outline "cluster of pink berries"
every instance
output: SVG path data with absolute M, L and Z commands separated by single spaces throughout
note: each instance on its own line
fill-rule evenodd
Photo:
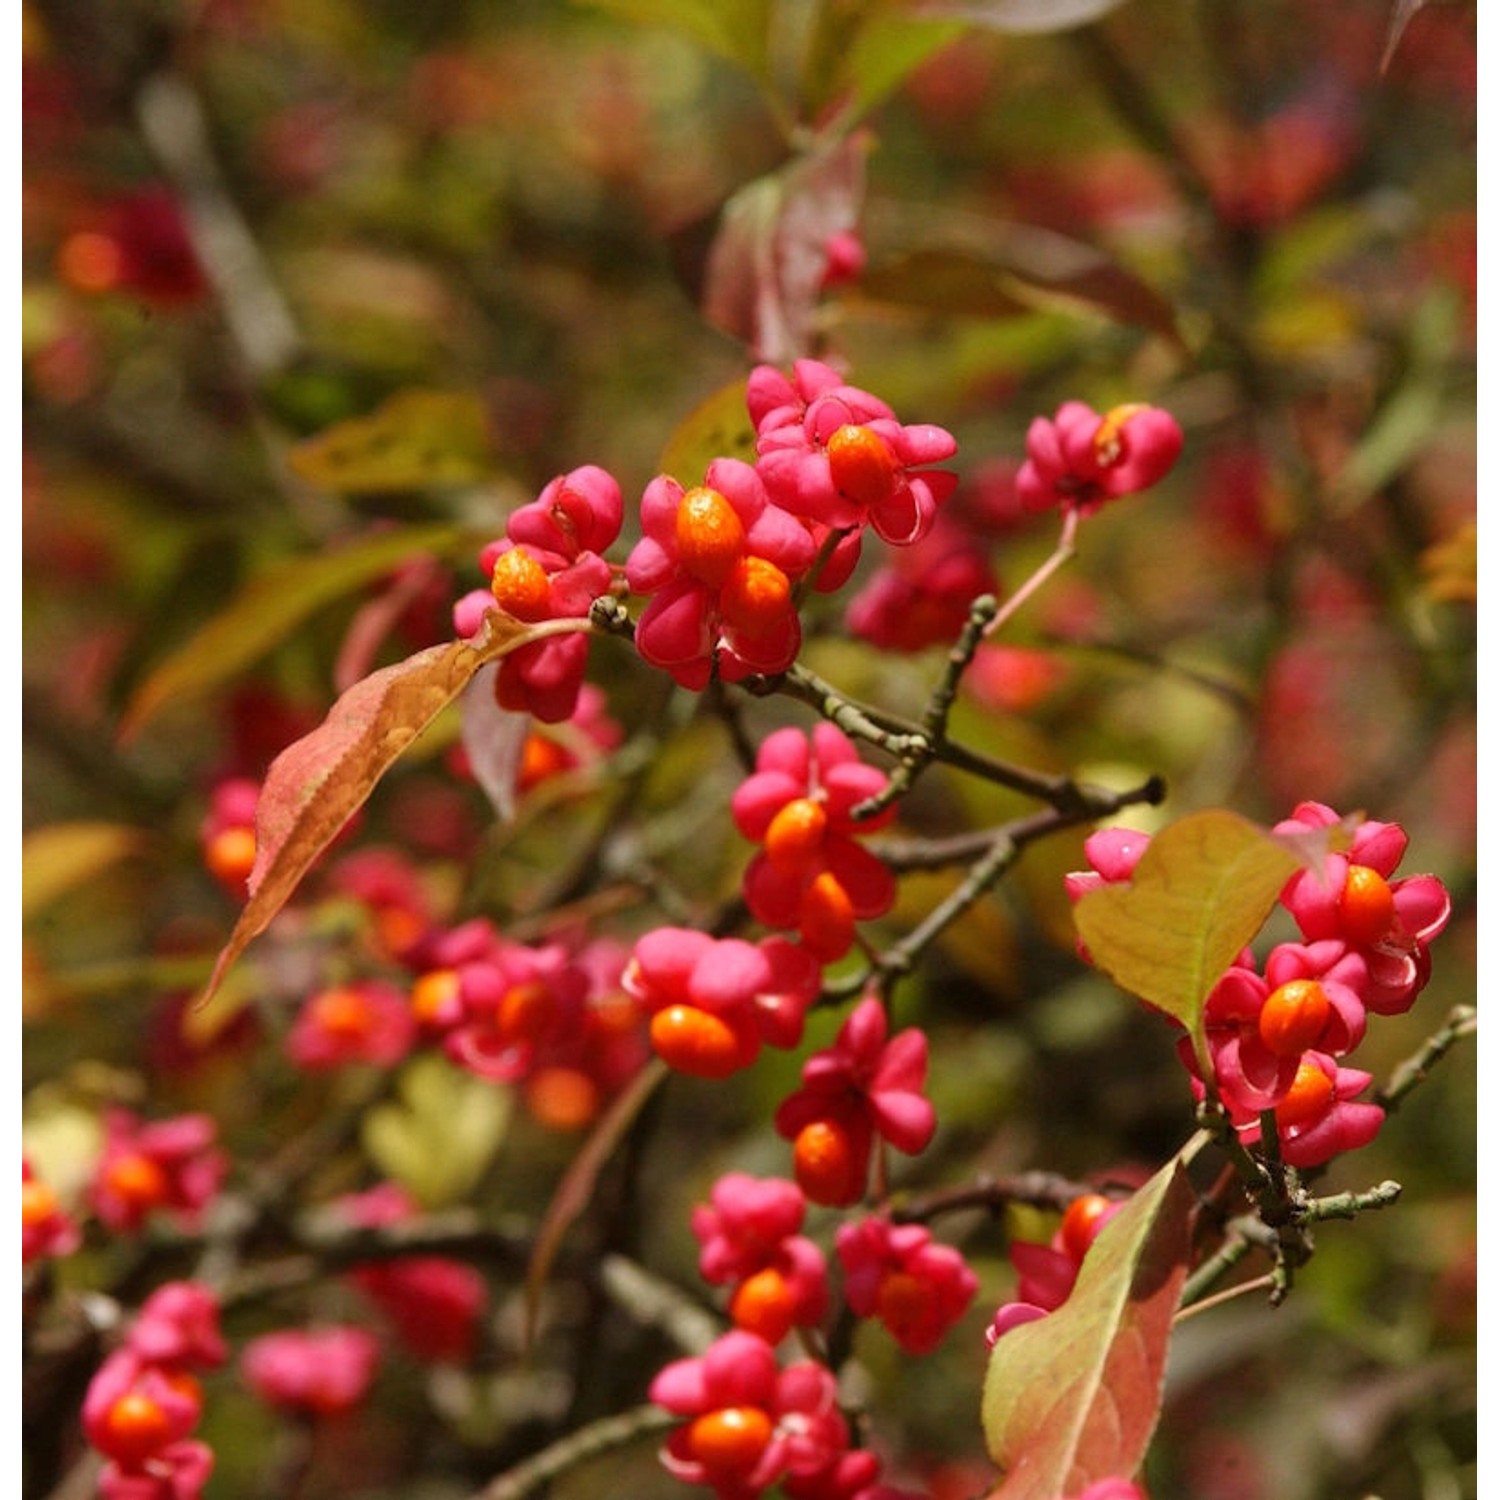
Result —
M 197 1374 L 223 1365 L 228 1352 L 218 1328 L 218 1304 L 209 1291 L 195 1282 L 171 1282 L 157 1289 L 144 1303 L 120 1346 L 106 1358 L 90 1382 L 82 1408 L 84 1436 L 106 1461 L 98 1482 L 102 1500 L 195 1500 L 212 1472 L 213 1451 L 192 1436 L 202 1416 L 203 1401 Z
M 458 1065 L 491 1082 L 514 1085 L 536 1120 L 552 1128 L 576 1130 L 590 1123 L 647 1058 L 641 1011 L 623 983 L 625 952 L 610 940 L 526 943 L 504 937 L 487 918 L 477 918 L 449 927 L 433 919 L 422 892 L 408 882 L 409 866 L 389 851 L 371 851 L 345 862 L 333 876 L 339 889 L 367 903 L 377 933 L 398 946 L 383 953 L 390 977 L 349 980 L 318 991 L 304 1002 L 285 1040 L 289 1056 L 304 1069 L 324 1069 L 351 1065 L 392 1066 L 422 1047 L 436 1048 Z
M 1373 1139 L 1384 1118 L 1379 1105 L 1359 1100 L 1371 1076 L 1341 1062 L 1363 1039 L 1369 1014 L 1394 1015 L 1408 1011 L 1430 975 L 1429 944 L 1446 926 L 1451 911 L 1449 895 L 1437 877 L 1423 874 L 1394 878 L 1408 841 L 1399 824 L 1367 820 L 1354 828 L 1347 851 L 1327 853 L 1319 869 L 1299 870 L 1281 891 L 1280 902 L 1299 928 L 1302 942 L 1276 944 L 1261 964 L 1250 950 L 1242 953 L 1206 998 L 1204 1018 L 1213 1077 L 1206 1081 L 1185 1038 L 1180 1051 L 1200 1098 L 1210 1085 L 1246 1145 L 1260 1143 L 1263 1114 L 1274 1115 L 1282 1159 L 1298 1168 L 1316 1167 Z M 1075 900 L 1102 883 L 1127 882 L 1150 839 L 1128 829 L 1111 829 L 1094 834 L 1084 845 L 1091 869 L 1069 877 L 1068 888 Z M 1337 812 L 1321 803 L 1305 802 L 1275 831 L 1306 834 L 1328 830 L 1341 822 Z
M 902 424 L 888 405 L 821 361 L 803 358 L 788 373 L 764 364 L 748 377 L 746 403 L 755 434 L 755 463 L 723 456 L 710 462 L 699 484 L 660 474 L 645 487 L 639 510 L 640 533 L 621 570 L 626 589 L 647 601 L 634 628 L 639 655 L 687 688 L 783 672 L 793 664 L 802 642 L 796 595 L 804 585 L 828 593 L 849 580 L 868 530 L 891 548 L 910 549 L 934 534 L 941 507 L 959 483 L 956 473 L 937 467 L 958 448 L 950 432 L 930 424 Z M 604 554 L 621 532 L 623 513 L 620 485 L 604 469 L 586 465 L 556 479 L 509 518 L 506 535 L 480 554 L 492 587 L 460 599 L 454 621 L 461 635 L 472 635 L 493 604 L 522 622 L 582 617 L 615 583 Z M 1101 415 L 1071 401 L 1050 421 L 1039 417 L 1027 435 L 1028 457 L 1015 481 L 1022 512 L 1056 507 L 1086 515 L 1108 499 L 1146 488 L 1170 470 L 1182 447 L 1182 431 L 1165 411 L 1137 403 Z M 960 528 L 949 527 L 942 545 L 943 567 L 934 579 L 929 555 L 921 568 L 882 572 L 851 607 L 851 628 L 914 650 L 941 640 L 971 598 L 996 584 L 987 560 Z M 527 645 L 504 659 L 496 686 L 500 704 L 553 724 L 572 717 L 587 665 L 587 637 L 569 633 Z M 921 603 L 908 619 L 904 603 Z
M 651 1385 L 651 1399 L 687 1420 L 675 1430 L 661 1454 L 667 1469 L 687 1481 L 712 1487 L 721 1500 L 749 1500 L 777 1482 L 794 1500 L 900 1500 L 901 1492 L 880 1483 L 880 1460 L 868 1450 L 853 1448 L 831 1368 L 813 1358 L 778 1367 L 776 1348 L 794 1329 L 816 1343 L 832 1302 L 828 1261 L 823 1249 L 803 1232 L 807 1204 L 852 1208 L 866 1198 L 876 1144 L 915 1154 L 929 1143 L 937 1120 L 924 1092 L 927 1037 L 914 1027 L 889 1038 L 885 1007 L 869 996 L 854 1008 L 831 1045 L 806 1059 L 801 1087 L 784 1101 L 776 1116 L 776 1130 L 793 1143 L 794 1181 L 728 1172 L 691 1216 L 700 1247 L 699 1269 L 707 1283 L 728 1288 L 728 1312 L 734 1327 L 699 1358 L 675 1361 Z M 974 1299 L 979 1281 L 956 1248 L 937 1243 L 925 1225 L 897 1223 L 879 1211 L 844 1220 L 833 1235 L 844 1304 L 856 1317 L 878 1320 L 906 1353 L 932 1353 Z
M 626 955 L 604 943 L 511 941 L 482 918 L 450 928 L 435 920 L 413 871 L 384 850 L 352 855 L 334 870 L 333 887 L 366 909 L 379 975 L 341 979 L 305 1000 L 284 1041 L 299 1067 L 393 1066 L 426 1044 L 485 1079 L 516 1086 L 543 1124 L 584 1126 L 642 1062 L 647 1043 L 678 1072 L 718 1080 L 753 1064 L 762 1047 L 797 1047 L 827 966 L 858 942 L 856 924 L 886 915 L 897 895 L 893 873 L 861 840 L 894 817 L 894 805 L 856 821 L 854 810 L 888 789 L 840 729 L 771 733 L 730 806 L 736 829 L 757 847 L 743 878 L 745 908 L 771 934 L 756 941 L 667 926 L 643 934 Z M 954 635 L 974 597 L 999 587 L 975 525 L 939 514 L 959 481 L 941 465 L 957 448 L 944 428 L 900 423 L 891 408 L 820 361 L 799 360 L 788 373 L 762 365 L 746 384 L 756 461 L 716 458 L 693 486 L 661 474 L 644 488 L 637 539 L 621 567 L 606 561 L 625 520 L 620 485 L 603 469 L 586 465 L 554 479 L 480 555 L 490 585 L 457 601 L 455 628 L 469 637 L 496 606 L 521 623 L 584 619 L 597 598 L 624 591 L 645 601 L 633 629 L 638 655 L 688 689 L 788 670 L 801 648 L 800 593 L 838 589 L 856 567 L 867 531 L 895 551 L 849 608 L 851 630 L 900 650 L 918 650 Z M 826 1253 L 800 1231 L 808 1202 L 846 1210 L 884 1192 L 884 1151 L 921 1152 L 936 1121 L 924 1092 L 927 1038 L 914 1028 L 889 1036 L 886 1006 L 867 996 L 849 1014 L 832 1045 L 805 1060 L 801 1084 L 778 1108 L 774 1126 L 791 1145 L 793 1181 L 728 1174 L 694 1216 L 705 1280 L 727 1288 L 733 1329 L 701 1358 L 668 1366 L 651 1386 L 654 1400 L 688 1419 L 663 1452 L 669 1470 L 735 1500 L 779 1483 L 792 1500 L 897 1500 L 872 1453 L 853 1447 L 830 1368 L 810 1359 L 778 1369 L 776 1347 L 795 1328 L 816 1339 L 832 1301 Z M 857 1317 L 878 1320 L 909 1354 L 932 1352 L 974 1298 L 978 1281 L 957 1251 L 879 1210 L 847 1219 L 833 1235 L 845 1306 Z M 1165 412 L 1130 406 L 1100 417 L 1075 402 L 1033 427 L 1007 521 L 1052 504 L 1079 514 L 1161 477 L 1178 455 L 1182 434 Z M 373 1376 L 377 1347 L 354 1328 L 268 1335 L 246 1352 L 245 1375 L 269 1401 L 310 1413 L 355 1401 Z M 406 1257 L 356 1270 L 352 1277 L 428 1357 L 461 1355 L 484 1295 L 470 1273 L 439 1258 Z M 598 690 L 585 683 L 589 636 L 580 630 L 539 638 L 502 658 L 494 684 L 499 705 L 571 734 L 601 715 Z M 207 864 L 237 894 L 254 863 L 253 788 L 236 781 L 221 787 L 202 833 Z M 565 743 L 531 731 L 516 790 L 566 765 Z M 381 1189 L 348 1203 L 354 1223 L 385 1224 L 410 1209 Z M 140 1212 L 174 1202 L 168 1192 L 135 1190 Z M 67 1241 L 39 1212 L 37 1243 Z

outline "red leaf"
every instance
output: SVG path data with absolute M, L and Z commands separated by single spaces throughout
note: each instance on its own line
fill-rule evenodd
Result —
M 1176 1158 L 1148 1181 L 1101 1233 L 1085 1259 L 1072 1294 L 1062 1306 L 1039 1320 L 1014 1328 L 997 1340 L 985 1381 L 982 1411 L 988 1450 L 1005 1476 L 985 1500 L 1066 1500 L 1102 1479 L 1136 1472 L 1158 1420 L 1168 1342 L 1189 1258 L 1189 1215 L 1195 1196 Z
M 589 628 L 584 618 L 524 625 L 498 611 L 491 611 L 476 636 L 428 648 L 353 685 L 339 697 L 318 729 L 289 746 L 272 762 L 261 790 L 256 819 L 256 859 L 248 881 L 249 898 L 217 960 L 200 1005 L 211 999 L 233 962 L 279 912 L 313 863 L 363 803 L 388 768 L 462 691 L 481 667 L 532 641 L 561 631 Z
M 746 342 L 756 359 L 781 364 L 809 354 L 814 313 L 828 263 L 828 244 L 833 235 L 855 229 L 863 196 L 866 141 L 855 135 L 795 160 L 779 171 L 749 184 L 728 201 L 708 256 L 702 306 L 705 317 L 716 326 Z

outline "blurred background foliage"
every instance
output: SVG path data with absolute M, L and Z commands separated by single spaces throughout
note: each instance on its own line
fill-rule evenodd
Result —
M 1475 15 L 1471 4 L 1428 4 L 1395 36 L 1389 6 L 1364 0 L 1175 0 L 1116 4 L 668 3 L 40 0 L 23 6 L 25 1083 L 28 1142 L 77 1178 L 100 1102 L 211 1110 L 243 1159 L 357 1099 L 352 1088 L 285 1076 L 267 1043 L 317 958 L 348 937 L 327 907 L 247 964 L 214 1012 L 184 1013 L 235 911 L 201 866 L 197 832 L 217 782 L 255 776 L 361 672 L 451 635 L 451 600 L 481 583 L 476 549 L 557 472 L 597 462 L 634 498 L 663 462 L 744 442 L 731 386 L 759 354 L 757 330 L 713 300 L 709 249 L 751 190 L 783 192 L 830 141 L 856 140 L 863 271 L 818 300 L 795 350 L 838 359 L 903 417 L 950 427 L 974 504 L 1000 503 L 1032 418 L 1069 399 L 1166 405 L 1186 429 L 1185 457 L 1165 485 L 1087 520 L 1077 560 L 1007 633 L 1011 655 L 966 685 L 954 733 L 1003 757 L 1124 787 L 1160 772 L 1170 797 L 1138 825 L 1218 803 L 1271 822 L 1305 798 L 1403 823 L 1412 841 L 1403 869 L 1440 874 L 1456 908 L 1415 1012 L 1375 1027 L 1355 1062 L 1382 1078 L 1475 989 Z M 1407 1194 L 1389 1213 L 1327 1228 L 1288 1308 L 1237 1304 L 1183 1326 L 1148 1478 L 1158 1499 L 1456 1498 L 1474 1492 L 1474 1059 L 1461 1048 L 1336 1178 L 1352 1188 L 1394 1176 Z M 903 1012 L 930 1027 L 942 1132 L 914 1185 L 1042 1166 L 1084 1177 L 1159 1161 L 1189 1128 L 1187 1090 L 1161 1028 L 1075 960 L 1060 874 L 1080 862 L 1076 836 L 1033 848 L 1011 880 L 961 921 L 902 993 Z M 387 1420 L 322 1456 L 322 1493 L 456 1496 L 577 1422 L 640 1399 L 663 1345 L 561 1283 L 548 1339 L 528 1366 L 501 1316 L 483 1369 L 447 1382 L 391 1376 Z M 632 868 L 691 910 L 734 895 L 745 854 L 723 811 L 739 773 L 722 727 L 606 641 L 590 669 L 625 728 Z M 358 837 L 406 847 L 456 913 L 533 920 L 563 851 L 585 847 L 612 813 L 600 795 L 537 797 L 505 828 L 453 763 L 451 725 L 431 736 L 371 801 Z M 671 1087 L 590 1232 L 689 1289 L 696 1286 L 686 1213 L 722 1169 L 784 1171 L 768 1113 L 795 1080 L 796 1058 L 774 1057 L 730 1088 Z M 871 1334 L 859 1347 L 883 1444 L 938 1498 L 985 1488 L 977 1419 L 984 1306 L 936 1358 L 913 1368 Z M 475 1198 L 534 1223 L 578 1143 L 519 1116 L 476 1131 Z M 807 660 L 848 692 L 905 712 L 919 708 L 942 656 L 874 653 L 849 637 L 837 598 L 812 604 Z M 255 1494 L 264 1418 L 225 1379 L 209 1402 L 219 1495 Z M 997 789 L 935 771 L 903 809 L 904 832 L 954 833 L 1017 811 Z M 642 1449 L 573 1472 L 555 1494 L 681 1494 Z M 981 1219 L 949 1227 L 982 1269 L 989 1306 L 1008 1290 L 1003 1234 Z M 1013 527 L 994 556 L 1002 581 L 1018 584 L 1053 544 L 1045 523 Z M 945 889 L 940 875 L 909 878 L 888 935 L 920 916 Z M 770 699 L 745 709 L 749 732 L 806 719 Z M 109 1285 L 114 1261 L 98 1246 L 71 1275 Z

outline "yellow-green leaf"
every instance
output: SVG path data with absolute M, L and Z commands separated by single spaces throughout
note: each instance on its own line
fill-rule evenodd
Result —
M 481 667 L 526 644 L 562 632 L 588 628 L 586 619 L 563 619 L 527 626 L 500 612 L 490 611 L 476 636 L 432 647 L 361 680 L 341 695 L 319 727 L 281 752 L 268 769 L 256 813 L 256 859 L 248 882 L 249 898 L 217 960 L 201 1003 L 210 1000 L 233 962 L 278 913 L 314 862 L 368 797 L 385 772 L 449 704 L 453 703 Z
M 22 846 L 22 920 L 26 920 L 72 890 L 94 878 L 107 867 L 139 851 L 148 836 L 141 830 L 130 826 L 90 821 L 51 824 L 25 835 Z
M 118 730 L 122 739 L 129 739 L 168 704 L 204 694 L 231 680 L 280 644 L 317 610 L 359 589 L 417 554 L 467 554 L 476 545 L 472 532 L 450 525 L 390 530 L 327 553 L 286 562 L 261 572 L 190 640 L 157 665 L 133 695 Z
M 1068 1301 L 1041 1319 L 1013 1328 L 998 1339 L 990 1357 L 982 1399 L 982 1419 L 988 1451 L 1005 1477 L 985 1500 L 1049 1500 L 1076 1495 L 1098 1480 L 1133 1474 L 1142 1461 L 1159 1416 L 1166 1355 L 1189 1256 L 1189 1217 L 1195 1197 L 1179 1159 L 1174 1158 L 1139 1190 L 1101 1232 L 1085 1258 Z
M 1078 931 L 1096 964 L 1123 988 L 1186 1025 L 1202 1058 L 1202 1007 L 1209 992 L 1231 962 L 1260 929 L 1299 859 L 1267 831 L 1230 810 L 1212 809 L 1180 818 L 1151 839 L 1128 884 L 1110 884 L 1086 894 L 1074 910 Z
M 287 456 L 292 471 L 312 485 L 343 494 L 375 493 L 471 484 L 492 476 L 494 463 L 484 402 L 475 392 L 413 389 L 395 394 L 370 414 L 345 420 L 294 446 Z
M 755 455 L 755 434 L 746 405 L 746 381 L 741 379 L 722 387 L 693 409 L 674 429 L 659 458 L 659 471 L 676 479 L 687 488 L 700 483 L 709 463 L 717 457 L 733 457 L 753 462 Z
M 382 1172 L 408 1190 L 427 1209 L 437 1209 L 461 1201 L 473 1190 L 492 1160 L 505 1135 L 514 1106 L 510 1091 L 471 1075 L 434 1052 L 417 1056 L 403 1069 L 398 1086 L 399 1101 L 371 1108 L 362 1122 L 362 1141 L 367 1155 Z

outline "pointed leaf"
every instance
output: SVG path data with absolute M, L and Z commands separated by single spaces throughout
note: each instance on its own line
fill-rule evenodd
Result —
M 962 21 L 918 16 L 898 0 L 879 0 L 857 7 L 821 6 L 802 67 L 803 91 L 809 115 L 819 115 L 836 107 L 845 123 L 858 120 L 896 91 L 926 59 L 962 36 L 967 28 Z
M 983 316 L 1007 316 L 1020 310 L 1089 311 L 1126 325 L 1143 328 L 1182 350 L 1184 345 L 1172 304 L 1144 280 L 1096 247 L 1049 229 L 983 218 L 948 216 L 938 240 L 929 226 L 901 212 L 889 213 L 884 236 L 904 247 L 899 254 L 867 269 L 860 279 L 860 292 L 881 300 Z
M 1065 1500 L 1104 1478 L 1133 1474 L 1141 1463 L 1158 1419 L 1167 1348 L 1190 1252 L 1189 1217 L 1195 1197 L 1180 1162 L 1176 1158 L 1144 1185 L 1100 1234 L 1086 1256 L 1069 1300 L 1042 1319 L 1016 1327 L 999 1338 L 991 1355 L 981 1402 L 987 1449 L 1005 1476 L 985 1500 Z
M 672 433 L 659 458 L 657 471 L 675 478 L 687 488 L 699 483 L 709 463 L 717 457 L 736 457 L 752 463 L 755 458 L 755 434 L 746 405 L 746 381 L 742 379 L 730 383 L 711 395 L 688 414 Z
M 654 1056 L 598 1118 L 590 1135 L 568 1167 L 547 1208 L 535 1240 L 526 1278 L 525 1342 L 529 1345 L 535 1334 L 541 1296 L 554 1259 L 569 1227 L 589 1204 L 598 1175 L 628 1129 L 670 1070 Z
M 384 773 L 459 694 L 483 665 L 535 640 L 588 626 L 585 619 L 567 619 L 526 626 L 497 611 L 490 611 L 476 636 L 426 649 L 355 684 L 336 701 L 322 725 L 280 753 L 267 772 L 256 813 L 257 856 L 248 882 L 249 898 L 218 960 L 200 1003 L 209 1001 L 232 963 L 277 914 L 313 863 L 367 798 Z
M 518 782 L 527 738 L 533 729 L 532 715 L 503 709 L 496 700 L 494 689 L 498 666 L 492 663 L 482 668 L 464 692 L 461 703 L 461 741 L 471 771 L 502 822 L 510 822 L 515 816 Z
M 119 738 L 127 740 L 169 703 L 202 695 L 230 680 L 289 637 L 298 626 L 319 609 L 359 589 L 419 553 L 466 554 L 476 545 L 472 531 L 445 525 L 389 531 L 327 553 L 293 560 L 262 572 L 192 638 L 155 668 L 134 694 L 120 725 Z
M 926 0 L 913 8 L 912 14 L 921 17 L 958 19 L 978 27 L 1004 33 L 1033 34 L 1071 29 L 1099 19 L 1122 4 L 1124 0 Z
M 717 327 L 744 341 L 757 359 L 782 365 L 807 354 L 811 348 L 814 315 L 828 263 L 828 245 L 833 236 L 856 228 L 864 189 L 865 139 L 853 135 L 803 155 L 780 170 L 748 184 L 728 201 L 708 257 L 702 300 L 703 315 Z
M 1096 965 L 1128 991 L 1183 1023 L 1193 1037 L 1195 1048 L 1202 1057 L 1202 1007 L 1208 993 L 1237 955 L 1260 929 L 1300 859 L 1275 838 L 1249 820 L 1224 809 L 1212 809 L 1181 818 L 1153 837 L 1128 884 L 1107 885 L 1085 895 L 1075 909 L 1076 926 Z
M 397 393 L 368 415 L 345 420 L 294 446 L 287 455 L 291 470 L 312 485 L 343 494 L 364 494 L 469 484 L 492 476 L 495 469 L 483 399 L 471 391 L 436 391 L 416 389 Z
M 78 821 L 47 825 L 25 835 L 22 847 L 21 917 L 24 921 L 80 885 L 94 878 L 105 868 L 139 851 L 148 836 L 139 828 L 102 822 Z

